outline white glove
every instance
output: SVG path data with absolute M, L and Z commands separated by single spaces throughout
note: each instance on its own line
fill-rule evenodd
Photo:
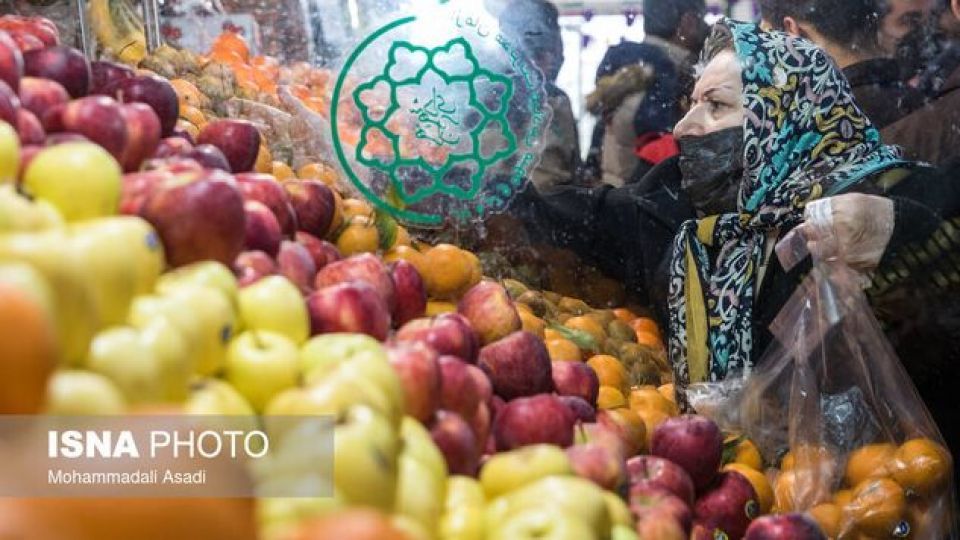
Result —
M 805 212 L 805 222 L 797 228 L 805 240 L 810 254 L 817 260 L 840 260 L 861 273 L 867 273 L 875 270 L 881 260 L 893 233 L 895 222 L 894 202 L 890 199 L 878 196 L 859 194 L 847 194 L 818 200 L 807 205 Z

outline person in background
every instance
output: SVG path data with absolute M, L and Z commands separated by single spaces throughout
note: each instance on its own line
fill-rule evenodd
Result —
M 556 84 L 564 57 L 558 10 L 551 2 L 544 0 L 519 0 L 500 12 L 499 19 L 502 31 L 522 46 L 534 64 L 541 69 L 546 79 L 545 88 L 553 116 L 547 132 L 545 145 L 539 165 L 532 171 L 531 180 L 537 189 L 548 191 L 559 185 L 580 184 L 581 158 L 578 131 L 569 97 Z
M 903 147 L 907 157 L 941 166 L 950 166 L 955 170 L 960 170 L 960 164 L 947 164 L 951 159 L 960 158 L 960 52 L 955 52 L 948 58 L 944 59 L 939 68 L 943 73 L 941 82 L 936 84 L 937 89 L 926 106 L 884 129 L 883 136 L 885 140 Z M 960 51 L 960 0 L 950 0 L 950 20 L 943 26 L 952 42 L 947 51 Z
M 924 105 L 924 96 L 920 91 L 909 86 L 902 76 L 900 64 L 883 52 L 879 40 L 879 14 L 882 9 L 882 0 L 760 0 L 761 14 L 765 27 L 781 30 L 808 39 L 823 49 L 832 57 L 848 80 L 859 106 L 876 127 L 881 129 Z
M 915 85 L 919 84 L 918 77 L 926 65 L 940 53 L 936 37 L 936 4 L 938 0 L 884 0 L 879 30 L 880 46 L 885 53 L 895 59 L 900 65 L 903 78 Z
M 665 159 L 676 155 L 677 150 L 670 133 L 683 112 L 681 102 L 692 87 L 693 66 L 708 29 L 704 19 L 706 12 L 704 0 L 645 0 L 643 8 L 645 39 L 643 43 L 624 41 L 609 48 L 597 70 L 597 89 L 589 99 L 590 108 L 599 118 L 593 137 L 585 168 L 585 175 L 616 186 L 634 182 Z

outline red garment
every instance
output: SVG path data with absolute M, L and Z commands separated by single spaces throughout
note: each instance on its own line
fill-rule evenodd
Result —
M 648 133 L 638 137 L 635 148 L 635 154 L 642 159 L 654 165 L 679 154 L 680 149 L 675 139 L 671 133 Z

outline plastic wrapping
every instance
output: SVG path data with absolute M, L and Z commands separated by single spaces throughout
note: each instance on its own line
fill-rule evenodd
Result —
M 862 276 L 841 261 L 814 258 L 814 267 L 771 326 L 776 341 L 749 377 L 694 389 L 701 406 L 711 406 L 725 428 L 738 430 L 755 441 L 767 463 L 779 466 L 771 472 L 778 512 L 809 511 L 832 538 L 955 538 L 955 505 L 951 459 L 938 429 L 874 317 L 861 288 Z M 793 234 L 776 249 L 785 268 L 791 268 L 808 254 L 806 241 Z

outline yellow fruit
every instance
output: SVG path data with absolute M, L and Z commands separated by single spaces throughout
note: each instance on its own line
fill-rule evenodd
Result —
M 587 360 L 587 364 L 597 373 L 601 385 L 609 386 L 618 389 L 622 393 L 626 393 L 629 389 L 628 383 L 629 376 L 623 364 L 615 357 L 608 355 L 596 355 Z
M 844 474 L 844 480 L 847 486 L 856 486 L 866 479 L 889 476 L 888 467 L 891 463 L 896 452 L 896 447 L 888 443 L 866 445 L 854 451 L 849 455 Z
M 657 427 L 670 418 L 670 415 L 658 410 L 638 410 L 634 412 L 643 420 L 646 431 L 646 448 L 652 448 L 652 437 Z
M 812 508 L 808 511 L 808 515 L 816 522 L 827 537 L 831 539 L 837 539 L 841 534 L 843 514 L 841 507 L 832 503 L 823 503 Z
M 207 120 L 202 111 L 195 107 L 187 105 L 180 107 L 179 117 L 191 123 L 201 129 L 207 124 Z
M 843 509 L 845 516 L 857 531 L 876 538 L 890 538 L 905 515 L 906 509 L 906 497 L 903 489 L 899 484 L 888 478 L 874 478 L 863 481 L 853 491 L 853 498 Z
M 644 387 L 634 388 L 630 393 L 629 398 L 630 408 L 635 411 L 642 410 L 657 410 L 672 416 L 676 416 L 678 412 L 677 406 L 665 398 L 652 386 L 642 386 Z
M 172 79 L 170 82 L 177 94 L 181 105 L 181 111 L 185 105 L 200 109 L 209 106 L 209 98 L 205 95 L 192 83 L 184 79 Z
M 602 344 L 606 339 L 606 333 L 602 325 L 595 319 L 589 316 L 578 316 L 568 319 L 564 324 L 565 327 L 585 332 L 591 336 L 597 344 Z
M 921 438 L 907 441 L 896 450 L 892 466 L 893 479 L 909 492 L 913 492 L 921 496 L 928 496 L 945 486 L 952 470 L 951 458 L 949 452 L 939 444 L 929 439 Z
M 429 297 L 443 299 L 452 299 L 458 297 L 470 287 L 473 274 L 472 264 L 464 251 L 455 246 L 447 244 L 440 244 L 424 252 L 425 266 L 423 276 Z
M 535 334 L 542 339 L 544 338 L 544 331 L 546 327 L 546 323 L 541 319 L 532 314 L 528 309 L 519 308 L 524 304 L 518 304 L 518 310 L 522 323 L 522 330 Z
M 268 174 L 272 172 L 272 154 L 266 145 L 261 145 L 257 157 L 254 168 L 256 172 Z
M 354 217 L 339 235 L 336 241 L 336 245 L 342 255 L 346 257 L 360 253 L 376 253 L 379 243 L 379 235 L 376 227 L 366 217 Z
M 732 463 L 725 466 L 722 470 L 737 472 L 746 478 L 753 487 L 757 495 L 761 514 L 768 514 L 774 503 L 774 491 L 769 481 L 764 473 L 743 464 L 737 463 Z
M 279 161 L 273 161 L 271 167 L 272 173 L 278 181 L 291 180 L 296 179 L 296 175 L 290 166 L 283 162 Z
M 425 314 L 429 317 L 433 317 L 445 313 L 453 313 L 457 311 L 457 307 L 454 303 L 439 301 L 428 301 Z
M 372 207 L 367 203 L 359 199 L 351 198 L 343 199 L 343 211 L 344 219 L 348 219 L 359 216 L 371 218 L 374 212 Z
M 390 250 L 384 254 L 384 260 L 388 263 L 394 262 L 400 260 L 404 260 L 412 264 L 422 276 L 424 275 L 425 263 L 424 255 L 409 246 L 401 245 Z
M 580 362 L 583 358 L 582 352 L 576 344 L 569 340 L 561 338 L 549 339 L 545 342 L 547 350 L 552 361 L 557 361 Z
M 740 441 L 736 448 L 732 462 L 741 464 L 758 471 L 763 471 L 763 459 L 757 447 L 751 440 L 745 438 Z M 731 436 L 724 442 L 729 442 L 737 436 Z
M 606 410 L 627 407 L 627 400 L 617 388 L 606 386 L 600 386 L 597 402 L 597 408 Z

